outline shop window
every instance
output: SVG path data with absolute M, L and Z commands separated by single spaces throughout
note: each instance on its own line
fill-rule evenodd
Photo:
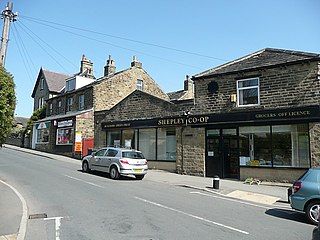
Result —
M 274 166 L 279 167 L 309 167 L 309 147 L 308 128 L 308 124 L 301 124 L 297 125 L 290 125 L 272 126 L 272 135 L 273 157 L 273 162 Z
M 136 131 L 138 130 L 129 129 L 127 130 L 123 130 L 122 133 L 122 140 L 121 145 L 126 148 L 129 148 L 136 149 L 137 143 L 137 136 Z
M 240 165 L 245 166 L 284 167 L 308 168 L 310 164 L 309 143 L 308 124 L 298 124 L 296 125 L 285 125 L 263 126 L 239 127 Z
M 259 105 L 260 103 L 259 83 L 259 78 L 251 78 L 253 79 L 238 80 L 237 83 L 237 104 L 239 107 L 244 106 L 250 106 Z
M 35 142 L 40 143 L 48 143 L 49 141 L 49 129 L 47 128 L 45 129 L 38 129 L 37 132 L 37 136 L 36 140 L 38 140 Z
M 139 129 L 139 149 L 144 155 L 148 160 L 155 160 L 156 158 L 156 130 L 155 128 L 151 128 L 149 129 Z
M 174 128 L 158 128 L 157 139 L 157 160 L 161 160 L 174 161 L 176 160 L 176 133 Z
M 72 145 L 74 143 L 73 128 L 58 128 L 57 131 L 57 135 L 56 144 L 59 145 Z
M 253 126 L 251 127 L 239 127 L 240 161 L 240 165 L 259 166 L 272 166 L 271 151 L 271 145 L 270 126 Z
M 121 145 L 121 132 L 120 130 L 116 130 L 114 131 L 108 131 L 107 134 L 107 146 L 109 146 L 120 147 Z

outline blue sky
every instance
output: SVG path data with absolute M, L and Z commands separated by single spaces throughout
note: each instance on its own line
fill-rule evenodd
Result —
M 103 68 L 110 54 L 115 61 L 117 70 L 129 68 L 134 54 L 142 64 L 144 68 L 159 85 L 167 92 L 182 90 L 185 75 L 193 75 L 264 48 L 268 47 L 320 53 L 320 13 L 320 0 L 267 0 L 263 1 L 251 0 L 163 0 L 159 1 L 147 0 L 119 0 L 115 1 L 93 0 L 57 0 L 53 1 L 33 0 L 12 0 L 14 7 L 13 11 L 18 13 L 18 21 L 11 24 L 10 37 L 5 67 L 15 78 L 17 99 L 16 116 L 30 117 L 33 109 L 32 91 L 40 68 L 62 73 L 73 74 L 79 71 L 82 53 L 94 63 L 95 77 L 103 76 Z M 4 9 L 6 2 L 0 1 L 0 10 Z M 0 27 L 4 27 L 2 21 Z

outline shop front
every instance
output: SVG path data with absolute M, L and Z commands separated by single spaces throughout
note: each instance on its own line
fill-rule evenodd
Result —
M 149 161 L 160 169 L 160 162 L 170 163 L 170 169 L 175 171 L 192 175 L 202 175 L 208 177 L 219 176 L 220 178 L 243 179 L 250 177 L 254 177 L 267 180 L 286 180 L 290 181 L 296 178 L 307 169 L 316 164 L 318 160 L 314 153 L 318 151 L 318 145 L 314 140 L 320 137 L 319 125 L 320 121 L 320 115 L 319 106 L 304 106 L 306 107 L 244 112 L 237 112 L 222 114 L 192 115 L 144 120 L 136 120 L 121 122 L 103 122 L 102 127 L 106 135 L 106 145 L 121 146 L 135 148 L 141 150 Z
M 157 124 L 158 120 L 154 119 L 155 120 L 141 121 L 103 123 L 101 128 L 105 131 L 106 137 L 106 146 L 122 147 L 136 149 L 142 151 L 144 155 L 149 162 L 149 168 L 160 168 L 168 170 L 176 170 L 176 131 L 175 127 L 159 127 Z

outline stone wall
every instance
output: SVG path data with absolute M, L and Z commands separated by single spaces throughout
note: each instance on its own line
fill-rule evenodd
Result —
M 320 165 L 320 123 L 310 123 L 309 126 L 310 145 L 311 159 L 311 165 L 312 167 Z
M 76 132 L 78 131 L 82 132 L 82 138 L 93 138 L 94 136 L 94 125 L 93 110 L 88 112 L 80 114 L 76 116 Z
M 131 67 L 131 68 L 122 72 L 117 73 L 111 77 L 104 79 L 98 80 L 101 82 L 94 86 L 93 96 L 94 102 L 94 107 L 95 111 L 100 111 L 107 110 L 113 107 L 130 94 L 137 89 L 137 81 L 138 79 L 143 81 L 143 89 L 142 91 L 149 94 L 168 101 L 169 97 L 162 90 L 158 85 L 142 68 L 136 67 Z
M 287 182 L 292 183 L 300 177 L 306 170 L 307 169 L 293 169 L 271 168 L 265 168 L 259 167 L 261 168 L 249 167 L 240 167 L 240 180 L 245 180 L 246 178 L 251 177 L 256 178 L 260 180 L 265 181 Z
M 238 73 L 232 73 L 213 77 L 209 79 L 199 79 L 194 81 L 195 87 L 195 101 L 196 103 L 195 110 L 198 114 L 205 113 L 222 113 L 236 111 L 242 111 L 255 109 L 257 110 L 262 109 L 266 110 L 269 109 L 293 107 L 298 106 L 319 104 L 320 100 L 320 93 L 319 95 L 320 84 L 318 78 L 318 66 L 317 62 L 313 62 L 309 63 L 299 63 L 299 64 L 270 68 L 266 68 L 262 70 Z M 236 107 L 236 103 L 231 103 L 230 99 L 230 95 L 237 93 L 236 88 L 236 84 L 237 80 L 251 78 L 253 77 L 259 77 L 260 85 L 260 105 L 253 107 Z M 212 94 L 208 92 L 208 84 L 212 81 L 217 81 L 219 88 L 217 92 Z
M 176 155 L 177 157 L 177 172 L 183 174 L 201 176 L 205 176 L 205 129 L 203 128 L 180 127 L 176 129 L 177 149 Z

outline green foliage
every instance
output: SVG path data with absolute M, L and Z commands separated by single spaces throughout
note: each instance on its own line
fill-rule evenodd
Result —
M 46 117 L 46 109 L 44 106 L 43 108 L 39 109 L 35 111 L 34 111 L 32 115 L 28 121 L 25 132 L 28 136 L 30 134 L 32 130 L 32 126 L 34 122 L 44 118 Z
M 16 105 L 15 85 L 14 83 L 13 76 L 9 73 L 8 73 L 4 67 L 0 66 L 0 146 L 4 143 L 7 137 L 10 133 L 12 129 L 14 117 L 14 113 Z

